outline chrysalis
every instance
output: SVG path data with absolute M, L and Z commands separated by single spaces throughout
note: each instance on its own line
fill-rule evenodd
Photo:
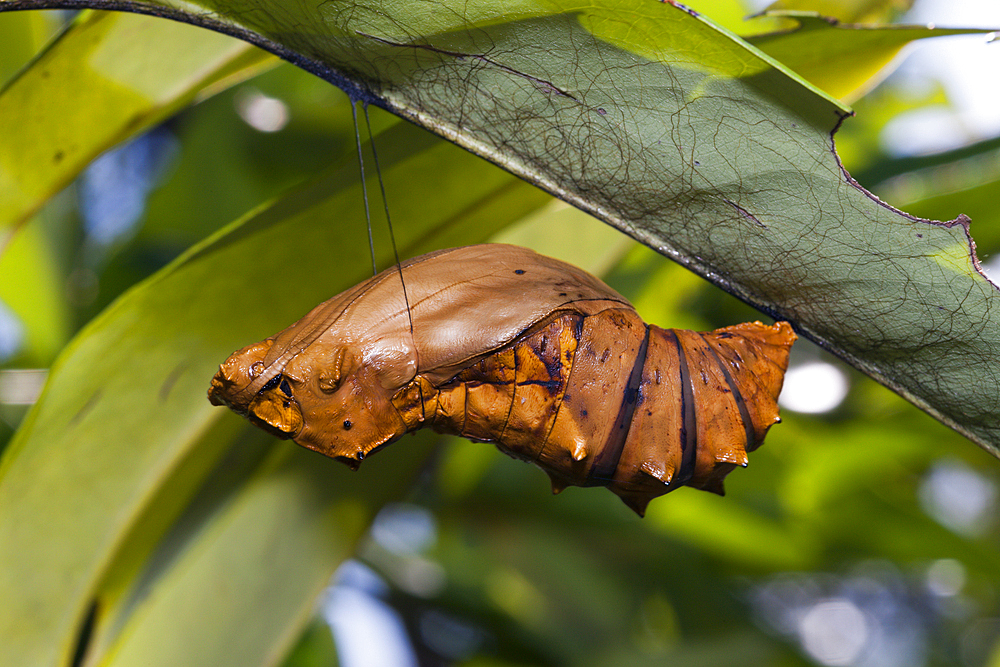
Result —
M 225 404 L 272 433 L 356 467 L 370 453 L 421 427 L 492 443 L 508 455 L 535 463 L 549 475 L 556 493 L 567 486 L 606 486 L 641 516 L 650 500 L 685 484 L 722 494 L 724 476 L 734 467 L 747 465 L 747 453 L 760 445 L 770 425 L 779 421 L 776 402 L 795 335 L 786 321 L 769 326 L 754 322 L 702 333 L 646 325 L 627 300 L 598 279 L 573 266 L 516 246 L 488 244 L 431 252 L 383 272 L 320 305 L 286 330 L 231 355 L 212 380 L 209 397 L 214 405 Z M 401 286 L 401 274 L 406 285 L 409 310 Z

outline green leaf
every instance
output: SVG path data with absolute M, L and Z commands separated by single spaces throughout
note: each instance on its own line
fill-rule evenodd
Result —
M 199 103 L 169 124 L 181 148 L 167 179 L 149 196 L 147 217 L 135 237 L 136 243 L 183 250 L 265 201 L 308 179 L 347 154 L 356 160 L 355 136 L 348 99 L 340 90 L 290 64 L 284 63 L 249 82 Z M 277 132 L 259 132 L 237 114 L 256 99 L 285 105 L 288 123 Z M 377 111 L 371 115 L 376 132 L 400 119 Z
M 862 25 L 839 23 L 815 13 L 786 11 L 782 12 L 768 12 L 763 16 L 790 19 L 797 24 L 796 28 L 780 32 L 749 36 L 746 40 L 831 95 L 848 103 L 859 98 L 880 82 L 894 69 L 892 65 L 903 48 L 915 41 L 928 38 L 964 34 L 985 34 L 991 31 L 982 29 L 946 29 L 929 26 L 885 25 Z
M 776 570 L 789 569 L 803 569 L 812 565 L 816 557 L 817 541 L 814 537 L 789 525 L 779 517 L 770 517 L 730 500 L 685 489 L 667 502 L 651 505 L 648 517 L 656 528 L 678 537 L 717 557 L 737 558 L 751 567 Z
M 829 347 L 865 363 L 891 385 L 917 387 L 921 397 L 994 438 L 996 325 L 989 307 L 993 291 L 969 266 L 966 232 L 911 219 L 881 206 L 847 181 L 831 151 L 830 133 L 844 109 L 782 68 L 696 18 L 661 3 L 558 7 L 540 16 L 529 5 L 473 6 L 476 16 L 435 12 L 411 17 L 413 4 L 368 6 L 344 2 L 304 8 L 282 3 L 228 6 L 230 32 L 256 27 L 267 34 L 243 33 L 377 103 L 400 110 L 620 225 L 776 314 L 790 315 Z M 301 624 L 326 567 L 339 559 L 380 500 L 366 493 L 401 488 L 405 477 L 354 478 L 358 509 L 345 509 L 323 471 L 330 463 L 290 448 L 261 462 L 239 419 L 204 406 L 204 384 L 216 364 L 233 348 L 273 332 L 322 298 L 368 273 L 357 192 L 348 195 L 353 162 L 201 246 L 158 277 L 136 288 L 91 325 L 56 365 L 50 387 L 0 465 L 0 634 L 0 663 L 66 665 L 78 639 L 91 637 L 84 664 L 158 657 L 193 665 L 181 642 L 212 663 L 277 659 Z M 509 663 L 603 660 L 609 646 L 622 651 L 607 664 L 652 662 L 633 637 L 651 624 L 642 601 L 658 595 L 676 610 L 685 639 L 674 663 L 798 662 L 753 628 L 742 606 L 748 576 L 790 566 L 849 573 L 853 557 L 890 554 L 923 592 L 927 559 L 959 558 L 970 573 L 965 595 L 994 617 L 988 584 L 997 566 L 992 534 L 971 544 L 920 514 L 914 499 L 924 463 L 959 440 L 928 428 L 918 444 L 903 412 L 892 421 L 874 412 L 884 436 L 811 428 L 817 423 L 791 414 L 730 488 L 726 501 L 683 491 L 655 505 L 646 521 L 625 515 L 613 495 L 581 488 L 551 499 L 542 475 L 478 445 L 493 462 L 480 492 L 453 501 L 441 525 L 465 556 L 447 565 L 483 578 L 496 608 L 504 601 L 521 617 L 493 615 L 499 646 L 513 635 L 537 651 L 500 656 Z M 518 196 L 543 197 L 446 146 L 426 162 L 401 128 L 391 133 L 389 196 L 406 255 L 437 245 L 463 243 L 529 208 Z M 694 300 L 680 278 L 633 251 L 614 277 L 626 283 L 651 274 L 658 283 L 640 299 L 659 305 L 669 326 L 682 307 L 709 321 L 720 313 Z M 412 467 L 402 442 L 362 472 Z M 549 637 L 530 636 L 533 591 Z M 199 500 L 217 490 L 222 470 L 231 476 L 225 493 L 212 504 Z M 486 524 L 493 538 L 472 549 L 470 535 Z M 480 482 L 475 474 L 449 488 L 458 497 Z M 522 584 L 520 601 L 505 596 L 504 582 Z M 249 597 L 217 599 L 215 584 Z M 191 628 L 191 607 L 214 612 Z M 590 598 L 580 594 L 597 572 L 603 577 Z M 214 196 L 209 179 L 193 177 L 188 182 Z M 96 609 L 92 633 L 82 632 L 90 608 Z M 230 455 L 255 463 L 232 470 Z M 304 548 L 301 577 L 292 555 Z M 428 227 L 444 232 L 422 245 Z M 270 543 L 280 558 L 260 557 Z M 273 155 L 255 159 L 266 170 Z
M 307 629 L 282 665 L 282 667 L 335 667 L 339 664 L 336 649 L 334 645 L 329 626 L 320 619 L 316 619 Z
M 748 21 L 748 12 L 746 4 L 740 0 L 695 0 L 683 3 L 687 7 L 707 16 L 716 24 L 736 34 L 742 35 L 749 29 L 755 31 L 759 25 L 764 30 L 772 28 L 773 23 L 766 20 Z
M 204 527 L 169 568 L 148 585 L 141 602 L 129 610 L 128 618 L 110 647 L 94 665 L 145 667 L 185 665 L 273 665 L 279 662 L 314 614 L 317 600 L 339 562 L 350 557 L 380 504 L 399 495 L 417 473 L 436 436 L 428 431 L 370 470 L 355 474 L 338 463 L 284 442 L 223 510 Z M 183 637 L 183 641 L 162 641 L 166 637 Z M 186 609 L 197 613 L 178 613 Z
M 871 197 L 843 172 L 830 138 L 848 111 L 781 66 L 696 14 L 669 3 L 652 3 L 639 9 L 624 0 L 583 3 L 561 0 L 539 9 L 533 2 L 495 5 L 442 1 L 433 12 L 415 12 L 411 3 L 289 5 L 276 1 L 247 5 L 241 0 L 216 3 L 137 3 L 129 8 L 166 14 L 249 38 L 369 101 L 423 125 L 617 227 L 775 317 L 792 320 L 798 330 L 996 454 L 1000 443 L 1000 375 L 990 370 L 1000 351 L 1000 308 L 992 307 L 997 289 L 977 270 L 965 218 L 943 223 L 914 219 Z M 46 6 L 18 0 L 0 0 L 0 7 Z
M 0 301 L 16 314 L 24 328 L 24 347 L 14 358 L 26 365 L 48 366 L 71 335 L 69 309 L 64 298 L 65 289 L 63 272 L 57 262 L 47 229 L 40 225 L 33 225 L 22 230 L 0 254 L 0 275 L 5 276 L 0 282 Z
M 4 49 L 0 50 L 0 87 L 21 69 L 51 36 L 57 25 L 51 12 L 20 12 L 4 14 L 0 19 L 0 43 L 4 43 Z
M 877 189 L 880 195 L 902 203 L 917 216 L 940 216 L 943 212 L 960 208 L 975 221 L 974 227 L 980 259 L 992 258 L 1000 249 L 1000 218 L 996 205 L 996 194 L 1000 181 L 1000 169 L 997 158 L 1000 153 L 997 140 L 993 140 L 968 148 L 976 148 L 976 152 L 960 151 L 951 152 L 951 160 L 914 169 L 880 184 Z
M 889 21 L 900 13 L 909 9 L 913 4 L 913 0 L 778 0 L 766 8 L 765 13 L 785 10 L 814 12 L 820 15 L 837 19 L 843 22 L 860 23 L 879 23 Z
M 47 387 L 6 452 L 0 468 L 0 598 L 8 601 L 0 612 L 0 664 L 49 664 L 67 657 L 88 609 L 104 586 L 115 606 L 129 584 L 101 584 L 107 580 L 128 579 L 231 440 L 228 429 L 241 422 L 225 410 L 208 405 L 205 395 L 210 377 L 231 351 L 286 326 L 314 305 L 371 274 L 356 164 L 349 162 L 199 245 L 166 269 L 127 293 L 79 333 L 54 366 Z M 488 234 L 549 201 L 548 196 L 464 152 L 407 124 L 379 135 L 383 172 L 396 209 L 409 223 L 395 232 L 402 253 L 408 256 L 437 247 L 483 241 Z M 385 235 L 376 236 L 380 265 L 388 265 L 391 254 Z M 216 642 L 231 642 L 231 634 L 216 633 Z M 426 174 L 435 174 L 432 189 L 422 180 Z M 205 543 L 206 554 L 223 546 Z M 144 525 L 149 516 L 156 518 L 154 529 Z M 122 548 L 140 555 L 122 556 Z
M 0 126 L 18 130 L 5 133 L 0 145 L 0 230 L 24 223 L 52 196 L 67 185 L 95 156 L 171 115 L 200 95 L 207 95 L 274 64 L 277 59 L 239 40 L 173 22 L 133 14 L 86 12 L 15 79 L 0 90 Z

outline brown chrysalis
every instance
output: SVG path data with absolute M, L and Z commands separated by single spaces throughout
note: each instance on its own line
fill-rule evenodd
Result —
M 356 467 L 370 453 L 421 427 L 492 443 L 508 455 L 537 464 L 550 476 L 555 492 L 567 486 L 606 486 L 641 516 L 650 500 L 685 484 L 722 494 L 724 476 L 734 467 L 747 465 L 746 453 L 760 446 L 769 427 L 778 421 L 777 400 L 795 334 L 788 323 L 746 323 L 706 333 L 661 328 L 645 324 L 628 301 L 598 279 L 573 266 L 516 246 L 488 244 L 431 252 L 383 272 L 320 305 L 286 330 L 231 355 L 211 381 L 210 402 L 226 405 L 272 433 Z M 409 306 L 400 285 L 403 275 Z

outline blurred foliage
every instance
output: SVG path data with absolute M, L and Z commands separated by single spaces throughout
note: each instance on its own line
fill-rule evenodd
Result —
M 780 615 L 782 603 L 799 621 L 822 600 L 853 600 L 884 644 L 917 635 L 918 654 L 897 650 L 894 662 L 860 654 L 854 664 L 997 665 L 1000 652 L 1000 531 L 995 494 L 981 522 L 963 527 L 934 514 L 927 490 L 934 475 L 958 469 L 996 490 L 996 461 L 903 400 L 803 341 L 795 347 L 793 364 L 820 359 L 840 366 L 851 380 L 850 394 L 836 410 L 819 416 L 789 412 L 745 470 L 729 478 L 726 499 L 685 488 L 652 504 L 644 521 L 602 489 L 572 489 L 553 499 L 543 473 L 502 456 L 488 446 L 452 439 L 401 442 L 354 476 L 321 458 L 264 437 L 232 418 L 183 430 L 186 448 L 142 488 L 155 497 L 121 510 L 119 534 L 64 511 L 67 527 L 19 526 L 22 541 L 46 529 L 78 530 L 79 540 L 109 539 L 112 562 L 94 565 L 97 579 L 70 599 L 60 575 L 39 564 L 38 584 L 66 597 L 61 644 L 37 664 L 65 665 L 182 664 L 185 649 L 213 664 L 332 665 L 337 661 L 327 628 L 314 619 L 312 602 L 334 564 L 352 552 L 390 583 L 384 596 L 400 613 L 423 665 L 808 665 L 817 663 L 798 626 Z M 247 330 L 240 340 L 213 339 L 207 360 L 267 333 L 319 294 L 334 292 L 364 275 L 367 254 L 349 101 L 330 85 L 285 63 L 225 90 L 201 79 L 187 91 L 193 103 L 154 130 L 174 147 L 159 154 L 141 225 L 99 244 L 83 223 L 79 182 L 53 198 L 5 245 L 0 261 L 0 298 L 22 327 L 23 341 L 0 370 L 49 368 L 65 345 L 81 346 L 114 322 L 122 331 L 99 352 L 122 370 L 118 394 L 97 408 L 126 414 L 140 392 L 128 396 L 127 381 L 157 364 L 129 350 L 129 331 L 164 331 L 163 346 L 200 347 L 175 331 L 176 324 L 245 310 Z M 708 329 L 760 316 L 748 306 L 586 215 L 543 196 L 490 165 L 475 166 L 452 147 L 372 110 L 373 131 L 387 174 L 389 203 L 405 253 L 425 242 L 459 244 L 488 238 L 527 245 L 600 273 L 654 324 Z M 860 100 L 836 140 L 847 169 L 885 200 L 916 215 L 940 220 L 970 214 L 981 259 L 1000 250 L 998 139 L 919 159 L 893 157 L 879 149 L 880 130 L 902 111 L 949 102 L 939 88 L 915 100 L 889 82 Z M 432 512 L 436 528 L 434 543 L 418 553 L 395 553 L 373 536 L 354 544 L 387 498 L 401 499 Z M 225 275 L 228 244 L 252 247 L 262 291 L 225 297 L 224 285 L 140 308 L 151 284 L 197 285 L 198 262 Z M 11 77 L 57 30 L 63 14 L 0 13 L 0 76 Z M 342 275 L 314 278 L 275 244 L 296 223 L 291 211 L 331 222 L 323 241 L 299 241 L 321 255 L 328 246 Z M 249 104 L 278 100 L 288 119 L 277 131 L 260 131 L 247 122 Z M 84 490 L 100 489 L 101 476 L 126 475 L 127 461 L 74 463 L 94 477 L 76 479 Z M 79 372 L 80 396 L 66 396 L 68 425 L 93 407 L 85 368 Z M 25 407 L 3 403 L 0 407 L 0 449 L 24 418 Z M 43 474 L 34 493 L 51 495 L 53 508 L 70 504 L 80 489 L 49 487 Z M 855 17 L 894 11 L 900 3 L 856 3 Z M 164 425 L 134 430 L 135 439 L 163 437 Z M 939 581 L 955 563 L 961 580 L 950 589 Z M 232 236 L 228 223 L 246 214 L 248 232 Z M 229 591 L 255 584 L 251 605 Z M 462 193 L 460 175 L 475 179 L 480 191 Z M 383 231 L 376 236 L 383 265 L 390 255 Z M 262 316 L 254 310 L 270 300 L 282 305 Z M 298 534 L 307 536 L 308 553 L 296 552 Z
M 890 22 L 896 18 L 904 11 L 912 7 L 914 0 L 778 0 L 767 7 L 767 11 L 809 11 L 833 18 L 845 23 L 871 23 Z

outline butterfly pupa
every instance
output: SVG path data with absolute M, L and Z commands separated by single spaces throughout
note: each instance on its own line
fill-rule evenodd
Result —
M 747 455 L 761 444 L 770 426 L 779 421 L 777 402 L 795 333 L 787 322 L 741 324 L 704 333 L 662 328 L 644 323 L 627 300 L 598 279 L 576 267 L 517 246 L 486 244 L 431 252 L 401 265 L 408 298 L 404 298 L 399 267 L 393 267 L 321 304 L 284 331 L 234 353 L 220 366 L 208 392 L 212 404 L 226 405 L 272 433 L 356 467 L 372 452 L 421 427 L 494 444 L 505 454 L 534 463 L 548 473 L 555 492 L 569 486 L 606 486 L 641 516 L 650 500 L 685 484 L 722 494 L 725 474 L 747 464 Z

